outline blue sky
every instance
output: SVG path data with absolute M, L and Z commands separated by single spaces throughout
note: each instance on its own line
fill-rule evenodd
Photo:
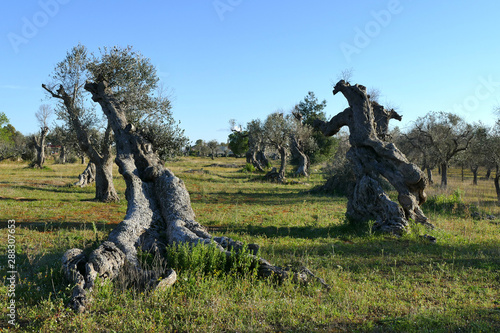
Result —
M 34 115 L 40 104 L 50 103 L 41 87 L 58 61 L 62 60 L 68 50 L 80 42 L 94 52 L 103 46 L 132 46 L 149 58 L 158 69 L 161 81 L 173 91 L 173 113 L 192 141 L 199 139 L 225 141 L 229 133 L 229 120 L 233 118 L 243 125 L 255 118 L 263 118 L 278 109 L 289 110 L 311 90 L 318 98 L 327 100 L 326 114 L 333 116 L 348 105 L 342 95 L 333 96 L 331 90 L 341 70 L 353 68 L 352 82 L 380 89 L 380 102 L 398 108 L 403 117 L 402 128 L 408 128 L 414 120 L 430 111 L 451 111 L 471 122 L 493 123 L 493 108 L 500 104 L 500 32 L 499 25 L 500 1 L 431 1 L 427 0 L 353 1 L 320 0 L 314 1 L 209 0 L 175 1 L 131 1 L 62 0 L 10 1 L 0 3 L 0 111 L 5 112 L 15 127 L 25 134 L 38 131 Z

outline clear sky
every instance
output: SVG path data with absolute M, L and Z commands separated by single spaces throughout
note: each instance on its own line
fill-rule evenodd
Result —
M 56 63 L 64 58 L 67 51 L 80 42 L 93 52 L 104 46 L 132 46 L 150 59 L 157 68 L 162 82 L 173 91 L 173 113 L 192 141 L 199 139 L 226 141 L 231 117 L 244 125 L 252 119 L 265 117 L 278 109 L 289 110 L 311 90 L 318 98 L 327 100 L 326 112 L 330 117 L 343 110 L 347 103 L 341 95 L 333 96 L 331 90 L 341 70 L 353 68 L 352 82 L 379 89 L 381 93 L 380 103 L 397 107 L 403 116 L 402 129 L 410 126 L 412 121 L 430 111 L 451 111 L 471 122 L 493 123 L 492 109 L 500 103 L 500 1 L 480 1 L 391 0 L 385 1 L 290 0 L 286 1 L 242 0 L 140 1 L 126 0 L 65 0 L 11 1 L 0 3 L 0 111 L 5 112 L 14 126 L 26 135 L 38 130 L 34 115 L 40 104 L 54 102 L 47 99 L 40 85 L 47 81 Z

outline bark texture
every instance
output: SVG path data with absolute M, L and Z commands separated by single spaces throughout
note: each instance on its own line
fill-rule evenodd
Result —
M 61 84 L 55 93 L 45 85 L 41 86 L 55 98 L 60 99 L 63 103 L 69 116 L 72 126 L 76 132 L 79 146 L 82 151 L 88 156 L 90 160 L 95 166 L 95 173 L 96 193 L 95 200 L 103 202 L 115 202 L 119 201 L 119 197 L 114 187 L 112 172 L 112 168 L 113 158 L 111 153 L 112 135 L 113 134 L 111 126 L 108 124 L 105 132 L 101 150 L 93 144 L 89 135 L 79 117 L 80 111 L 76 105 L 74 98 L 67 93 Z M 82 161 L 85 159 L 82 155 Z
M 310 161 L 308 156 L 304 153 L 302 146 L 299 139 L 297 137 L 293 136 L 292 135 L 291 141 L 292 155 L 293 153 L 296 157 L 298 161 L 298 165 L 297 169 L 295 173 L 296 176 L 301 176 L 308 177 L 309 175 L 308 173 L 310 165 Z
M 334 135 L 344 126 L 348 126 L 350 134 L 349 139 L 351 147 L 346 155 L 352 164 L 356 179 L 356 184 L 349 198 L 346 216 L 354 221 L 360 221 L 375 220 L 374 229 L 382 231 L 400 234 L 406 231 L 410 219 L 428 226 L 432 226 L 421 210 L 420 205 L 424 203 L 426 199 L 425 189 L 427 181 L 422 171 L 415 165 L 409 162 L 404 155 L 394 144 L 384 141 L 387 134 L 388 123 L 390 119 L 402 119 L 394 110 L 387 111 L 377 103 L 370 101 L 364 86 L 360 85 L 353 86 L 341 79 L 336 85 L 333 91 L 334 95 L 341 92 L 348 101 L 350 107 L 335 116 L 328 122 L 317 120 L 314 125 L 328 136 Z M 391 200 L 384 191 L 377 180 L 379 174 L 388 180 L 399 193 L 398 197 L 399 205 Z
M 74 186 L 78 186 L 83 187 L 87 186 L 95 182 L 96 174 L 96 167 L 94 163 L 91 162 L 90 161 L 84 171 L 80 174 L 78 178 L 78 182 L 74 183 Z
M 228 254 L 231 249 L 237 251 L 242 249 L 242 243 L 223 237 L 214 237 L 201 225 L 195 221 L 195 215 L 191 207 L 189 194 L 181 180 L 165 167 L 156 154 L 152 151 L 151 146 L 127 121 L 125 114 L 105 81 L 101 79 L 96 82 L 87 83 L 84 88 L 91 93 L 94 101 L 99 103 L 114 131 L 117 151 L 116 163 L 126 182 L 126 198 L 128 202 L 127 214 L 124 219 L 110 234 L 107 241 L 86 258 L 80 249 L 67 250 L 63 258 L 63 266 L 68 275 L 77 285 L 74 290 L 71 305 L 78 312 L 84 312 L 90 300 L 89 295 L 94 286 L 96 277 L 103 279 L 112 279 L 125 270 L 133 270 L 135 275 L 142 276 L 144 283 L 155 287 L 159 277 L 150 272 L 142 270 L 137 258 L 137 248 L 162 255 L 166 244 L 187 243 L 194 245 L 200 243 L 212 245 Z M 272 265 L 264 259 L 251 255 L 259 265 L 259 274 L 263 276 L 275 275 L 279 280 L 292 276 L 300 280 L 306 279 L 308 275 L 304 272 L 292 273 Z M 175 283 L 175 271 L 164 272 L 164 280 Z M 258 245 L 250 245 L 249 249 L 256 253 Z
M 43 168 L 43 166 L 45 162 L 45 140 L 47 135 L 50 129 L 46 126 L 42 126 L 40 131 L 40 135 L 38 136 L 33 136 L 33 143 L 35 148 L 36 154 L 36 159 L 33 163 L 32 166 L 35 168 Z

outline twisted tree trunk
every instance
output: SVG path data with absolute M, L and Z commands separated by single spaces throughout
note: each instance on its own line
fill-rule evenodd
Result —
M 419 206 L 427 199 L 424 191 L 427 181 L 422 171 L 415 165 L 409 162 L 401 151 L 393 144 L 383 140 L 386 136 L 387 124 L 390 119 L 402 119 L 394 110 L 386 111 L 377 103 L 370 101 L 364 86 L 360 85 L 352 86 L 341 79 L 336 85 L 333 94 L 341 92 L 349 102 L 349 107 L 335 116 L 328 122 L 317 120 L 314 125 L 326 135 L 331 136 L 335 134 L 344 126 L 348 126 L 350 134 L 349 139 L 351 147 L 346 155 L 352 164 L 356 178 L 356 184 L 353 192 L 349 197 L 346 215 L 352 220 L 357 221 L 375 220 L 374 228 L 386 232 L 401 233 L 406 231 L 410 219 L 428 226 L 433 227 L 423 213 Z M 387 179 L 399 193 L 398 199 L 400 206 L 389 198 L 380 185 L 377 179 L 379 175 Z
M 113 134 L 111 126 L 108 124 L 104 135 L 104 139 L 100 151 L 93 144 L 87 131 L 81 122 L 79 116 L 80 112 L 76 106 L 73 98 L 67 94 L 62 85 L 60 85 L 58 91 L 54 92 L 44 85 L 41 86 L 54 97 L 62 101 L 71 121 L 72 125 L 76 132 L 79 146 L 84 153 L 88 156 L 90 160 L 95 166 L 95 175 L 96 191 L 95 200 L 103 202 L 115 202 L 119 201 L 119 197 L 114 187 L 112 172 L 112 164 L 113 158 L 111 153 L 112 135 Z M 84 160 L 84 156 L 82 153 L 82 163 Z
M 116 163 L 126 182 L 126 198 L 128 202 L 127 213 L 124 220 L 111 232 L 107 240 L 96 250 L 86 257 L 80 249 L 72 249 L 66 252 L 63 258 L 63 266 L 67 274 L 77 285 L 74 290 L 71 305 L 76 311 L 83 312 L 90 301 L 89 292 L 93 289 L 97 276 L 101 279 L 112 279 L 122 273 L 125 267 L 142 277 L 143 283 L 155 286 L 158 282 L 158 277 L 154 273 L 142 270 L 137 258 L 137 248 L 160 254 L 164 251 L 166 244 L 187 243 L 195 245 L 200 243 L 213 245 L 228 255 L 231 248 L 237 251 L 242 250 L 242 244 L 226 237 L 212 237 L 205 228 L 195 221 L 195 215 L 191 207 L 189 195 L 182 181 L 169 170 L 165 168 L 156 154 L 152 151 L 151 146 L 127 121 L 125 114 L 105 81 L 100 78 L 97 82 L 85 84 L 85 89 L 91 93 L 93 100 L 100 105 L 114 131 L 117 151 Z M 253 259 L 259 266 L 259 274 L 263 276 L 273 275 L 283 280 L 292 274 L 254 255 Z M 163 285 L 174 283 L 176 278 L 175 271 L 164 272 Z M 303 271 L 292 275 L 298 279 L 306 279 Z M 252 245 L 248 247 L 256 253 L 258 246 Z
M 87 165 L 86 169 L 80 174 L 78 178 L 79 178 L 78 182 L 74 183 L 74 186 L 78 186 L 83 187 L 87 186 L 95 182 L 96 174 L 96 167 L 94 163 L 90 161 Z
M 294 135 L 291 139 L 291 143 L 292 153 L 297 157 L 298 161 L 298 167 L 296 172 L 295 173 L 296 176 L 301 176 L 308 177 L 308 173 L 310 165 L 309 157 L 304 153 L 302 148 L 298 140 Z
M 478 185 L 478 172 L 479 166 L 477 165 L 475 165 L 470 168 L 472 173 L 473 173 L 473 185 Z
M 32 166 L 35 168 L 43 168 L 43 166 L 45 162 L 45 140 L 47 135 L 50 129 L 46 126 L 42 127 L 41 128 L 40 134 L 37 138 L 37 135 L 33 136 L 33 141 L 36 153 L 36 159 L 33 164 Z

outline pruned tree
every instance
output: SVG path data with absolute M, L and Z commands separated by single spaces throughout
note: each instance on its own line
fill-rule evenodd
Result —
M 353 221 L 360 221 L 375 220 L 374 229 L 394 233 L 401 233 L 407 231 L 410 220 L 432 227 L 420 206 L 426 199 L 425 189 L 426 185 L 426 179 L 421 170 L 415 165 L 409 162 L 404 155 L 394 144 L 381 139 L 379 131 L 385 127 L 384 123 L 399 116 L 389 111 L 380 112 L 384 117 L 376 118 L 376 109 L 382 107 L 377 103 L 370 101 L 365 87 L 357 84 L 353 86 L 341 79 L 334 87 L 333 94 L 342 93 L 349 103 L 349 107 L 335 116 L 328 122 L 317 120 L 314 125 L 328 136 L 335 135 L 344 125 L 349 128 L 349 140 L 351 147 L 347 153 L 347 157 L 352 164 L 356 180 L 356 184 L 349 198 L 346 216 Z M 398 199 L 400 206 L 391 200 L 382 188 L 378 180 L 380 175 L 389 181 L 398 192 Z
M 398 146 L 411 161 L 421 166 L 421 170 L 426 170 L 427 174 L 427 178 L 430 184 L 434 183 L 432 170 L 436 167 L 439 161 L 436 155 L 436 151 L 431 148 L 431 143 L 418 129 L 414 128 L 407 133 L 402 133 L 401 137 L 398 141 Z
M 94 110 L 86 104 L 86 99 L 83 93 L 83 84 L 89 76 L 95 77 L 101 76 L 107 79 L 110 85 L 116 92 L 116 96 L 131 123 L 146 137 L 152 142 L 154 150 L 160 154 L 162 158 L 166 158 L 183 147 L 186 140 L 172 117 L 170 101 L 162 89 L 158 88 L 158 78 L 155 68 L 147 58 L 136 52 L 131 47 L 121 48 L 117 47 L 101 49 L 100 56 L 88 55 L 85 46 L 79 45 L 71 50 L 63 61 L 57 64 L 53 74 L 53 82 L 51 86 L 43 85 L 51 96 L 60 100 L 60 108 L 59 117 L 67 122 L 76 133 L 81 149 L 95 165 L 96 189 L 96 200 L 108 202 L 115 201 L 119 199 L 114 188 L 112 173 L 113 158 L 111 148 L 113 132 L 107 120 L 101 121 L 95 114 Z
M 46 139 L 54 145 L 60 146 L 59 157 L 59 163 L 63 164 L 67 163 L 67 158 L 71 151 L 78 148 L 78 142 L 76 136 L 73 131 L 72 131 L 67 127 L 63 125 L 55 125 Z
M 489 141 L 491 133 L 490 134 L 491 129 L 482 124 L 475 124 L 474 129 L 475 133 L 473 138 L 468 149 L 464 153 L 464 158 L 465 163 L 473 174 L 473 185 L 478 185 L 478 171 L 480 167 L 487 167 L 492 163 L 489 163 L 489 159 L 488 155 L 490 154 Z
M 31 166 L 35 168 L 43 168 L 45 161 L 45 155 L 46 137 L 49 131 L 48 123 L 53 111 L 49 104 L 43 104 L 35 114 L 37 120 L 40 127 L 40 135 L 33 135 L 32 138 L 33 144 L 36 151 L 36 159 L 32 162 Z
M 218 142 L 216 140 L 212 140 L 207 143 L 207 146 L 210 151 L 210 153 L 212 160 L 214 159 L 216 155 L 216 151 L 218 146 Z
M 272 172 L 266 176 L 274 178 L 279 182 L 285 182 L 285 174 L 287 163 L 287 157 L 289 153 L 290 145 L 291 124 L 289 120 L 282 111 L 278 111 L 269 115 L 266 119 L 263 126 L 263 132 L 266 144 L 278 151 L 280 158 L 280 168 L 276 175 Z
M 427 157 L 440 167 L 441 173 L 441 187 L 447 187 L 448 181 L 447 172 L 449 163 L 457 154 L 466 150 L 469 146 L 475 134 L 474 128 L 457 115 L 451 113 L 439 112 L 429 112 L 426 116 L 418 118 L 415 122 L 414 129 L 417 138 L 414 142 L 416 146 L 420 146 L 422 151 L 426 151 Z M 426 161 L 432 165 L 434 163 Z
M 246 155 L 247 163 L 251 163 L 256 169 L 262 172 L 269 164 L 268 160 L 265 153 L 266 149 L 266 139 L 265 134 L 264 125 L 260 119 L 255 119 L 247 123 L 246 131 L 248 132 L 248 151 Z
M 309 177 L 310 159 L 307 153 L 314 151 L 317 146 L 313 136 L 313 127 L 303 122 L 303 118 L 300 112 L 299 113 L 296 106 L 292 112 L 293 117 L 289 117 L 288 120 L 290 123 L 290 142 L 291 152 L 297 163 L 297 169 L 294 175 Z
M 160 278 L 152 272 L 143 270 L 137 257 L 137 248 L 160 255 L 164 254 L 166 244 L 188 243 L 193 245 L 202 243 L 215 247 L 230 257 L 229 250 L 240 251 L 244 247 L 241 243 L 225 237 L 212 237 L 205 228 L 195 221 L 195 215 L 191 207 L 189 195 L 182 181 L 166 168 L 151 148 L 151 144 L 145 140 L 127 118 L 127 114 L 115 96 L 113 89 L 101 75 L 85 84 L 85 89 L 92 94 L 92 99 L 100 105 L 115 134 L 117 154 L 116 162 L 126 182 L 126 196 L 128 203 L 127 213 L 124 220 L 110 233 L 108 239 L 88 256 L 80 249 L 70 249 L 63 255 L 63 266 L 68 278 L 72 279 L 76 285 L 74 289 L 70 305 L 78 312 L 85 311 L 90 301 L 90 292 L 94 289 L 97 277 L 102 280 L 113 279 L 122 274 L 132 271 L 138 276 L 142 276 L 142 282 L 147 285 L 157 286 Z M 308 271 L 292 273 L 272 265 L 264 259 L 249 255 L 258 266 L 258 271 L 261 276 L 274 276 L 281 280 L 293 275 L 297 280 L 304 280 Z M 159 283 L 164 286 L 176 282 L 176 273 L 170 270 L 163 273 L 165 278 Z M 248 247 L 256 252 L 257 246 L 253 245 Z
M 42 84 L 42 86 L 51 96 L 59 101 L 58 110 L 58 118 L 64 122 L 76 135 L 81 151 L 88 156 L 95 169 L 95 179 L 96 189 L 95 200 L 105 202 L 115 202 L 120 200 L 114 186 L 112 173 L 113 159 L 111 147 L 113 134 L 110 126 L 100 122 L 92 108 L 86 105 L 83 86 L 89 74 L 87 70 L 90 60 L 87 50 L 84 45 L 77 45 L 68 52 L 64 60 L 57 64 L 52 74 L 53 81 L 50 85 Z M 102 125 L 107 129 L 102 137 L 94 135 Z M 87 178 L 84 171 L 76 184 L 84 187 L 88 182 L 81 182 L 82 179 Z M 89 171 L 89 166 L 85 169 Z

